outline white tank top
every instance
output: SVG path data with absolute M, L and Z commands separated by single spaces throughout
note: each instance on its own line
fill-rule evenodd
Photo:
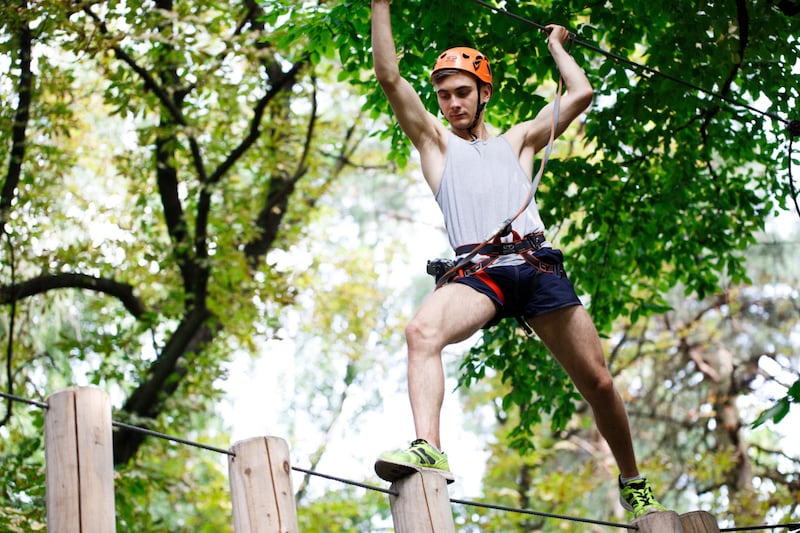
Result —
M 466 141 L 451 132 L 448 141 L 446 160 L 440 186 L 435 198 L 443 214 L 450 245 L 455 249 L 461 245 L 482 243 L 502 222 L 516 214 L 523 205 L 531 186 L 531 180 L 522 168 L 506 137 L 491 137 L 487 140 Z M 522 236 L 533 233 L 545 231 L 534 197 L 526 210 L 512 223 L 512 229 Z M 499 257 L 493 265 L 519 264 L 524 261 L 517 253 Z M 514 239 L 510 233 L 501 240 L 508 243 Z M 542 247 L 551 247 L 550 242 L 545 242 Z M 475 262 L 485 256 L 476 256 Z

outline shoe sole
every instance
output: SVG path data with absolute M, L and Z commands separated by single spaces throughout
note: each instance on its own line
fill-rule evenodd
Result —
M 382 479 L 389 482 L 394 482 L 409 476 L 415 473 L 425 471 L 432 472 L 443 476 L 449 485 L 455 481 L 453 474 L 446 470 L 426 467 L 410 463 L 388 461 L 384 459 L 378 459 L 375 463 L 374 468 L 377 475 Z

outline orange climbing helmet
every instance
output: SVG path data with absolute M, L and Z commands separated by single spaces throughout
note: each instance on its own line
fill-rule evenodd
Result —
M 432 75 L 438 71 L 446 69 L 455 69 L 465 71 L 476 76 L 480 80 L 488 84 L 492 85 L 492 76 L 488 58 L 483 54 L 477 50 L 467 47 L 455 47 L 447 50 L 439 55 L 432 71 Z

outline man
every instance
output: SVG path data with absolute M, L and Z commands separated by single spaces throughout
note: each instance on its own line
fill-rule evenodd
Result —
M 417 439 L 407 449 L 383 454 L 376 463 L 376 472 L 389 482 L 408 474 L 407 466 L 436 470 L 452 482 L 446 455 L 441 450 L 439 421 L 444 394 L 444 377 L 441 352 L 446 345 L 467 339 L 479 329 L 493 325 L 505 317 L 522 316 L 564 368 L 592 409 L 599 430 L 608 443 L 620 470 L 619 483 L 622 505 L 637 517 L 648 512 L 666 510 L 654 498 L 649 483 L 638 471 L 626 411 L 612 380 L 595 326 L 563 272 L 562 255 L 544 239 L 544 228 L 535 201 L 531 201 L 501 240 L 512 245 L 484 246 L 469 265 L 428 296 L 406 328 L 408 356 L 408 389 Z M 469 254 L 501 222 L 517 211 L 530 190 L 534 155 L 548 144 L 553 126 L 557 138 L 590 104 L 594 93 L 585 75 L 563 46 L 570 34 L 561 26 L 549 26 L 548 47 L 564 81 L 567 90 L 560 98 L 557 124 L 552 124 L 554 104 L 548 104 L 533 119 L 514 126 L 498 138 L 490 135 L 484 123 L 484 108 L 494 92 L 487 57 L 471 48 L 453 48 L 440 55 L 430 77 L 448 128 L 425 108 L 419 96 L 399 72 L 390 19 L 390 0 L 372 0 L 372 43 L 375 74 L 403 130 L 419 152 L 422 172 L 443 213 L 450 242 L 459 257 Z

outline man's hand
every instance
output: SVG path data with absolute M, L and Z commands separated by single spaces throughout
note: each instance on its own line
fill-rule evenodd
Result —
M 548 34 L 548 45 L 551 50 L 554 43 L 562 47 L 570 39 L 574 38 L 574 34 L 570 33 L 565 27 L 559 25 L 551 24 L 546 26 L 545 32 Z

